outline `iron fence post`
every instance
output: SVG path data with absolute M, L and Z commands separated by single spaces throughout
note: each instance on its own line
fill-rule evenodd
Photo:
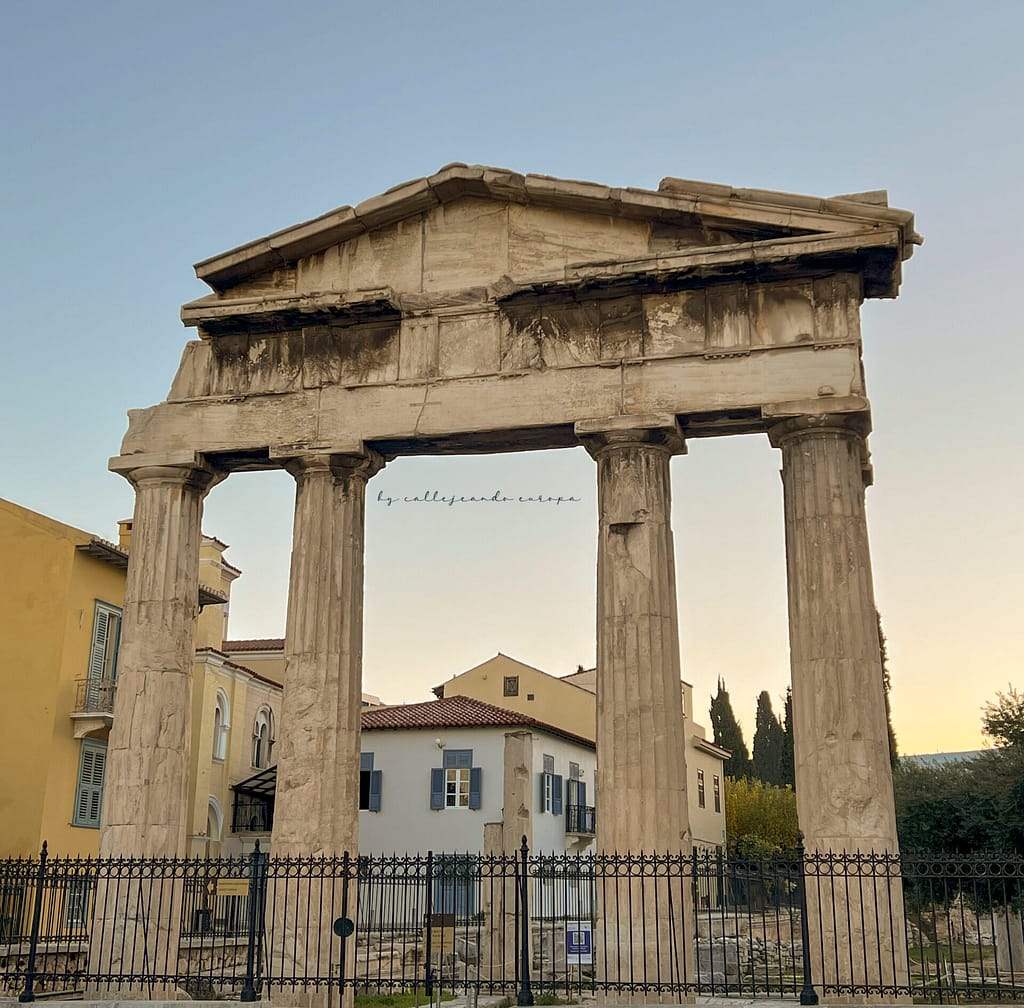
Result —
M 34 986 L 36 959 L 42 908 L 46 861 L 48 854 L 46 841 L 44 841 L 40 853 L 39 866 L 36 879 L 36 888 L 34 901 L 28 958 L 26 968 L 25 987 L 18 999 L 21 1003 L 35 1002 Z
M 520 989 L 517 996 L 517 1006 L 534 1006 L 534 999 L 531 987 L 529 953 L 529 933 L 530 921 L 528 895 L 528 859 L 529 849 L 525 833 L 522 837 L 520 852 L 519 891 L 519 901 L 521 906 L 520 921 Z
M 342 862 L 342 876 L 343 880 L 341 915 L 344 921 L 348 921 L 349 895 L 350 852 L 346 849 L 343 853 Z M 347 932 L 344 925 L 340 935 L 339 993 L 339 1005 L 343 1004 L 346 981 L 346 970 Z
M 256 840 L 254 849 L 250 855 L 249 874 L 249 896 L 248 901 L 246 973 L 245 980 L 240 996 L 241 1002 L 255 1002 L 257 998 L 254 983 L 254 972 L 257 935 L 257 901 L 259 894 L 258 875 L 259 871 L 260 849 L 259 841 Z
M 813 1006 L 819 1005 L 819 1000 L 813 986 L 810 947 L 808 913 L 808 907 L 806 895 L 805 866 L 805 851 L 802 832 L 798 832 L 796 850 L 797 858 L 799 903 L 801 910 L 801 929 L 803 976 L 803 983 L 799 999 L 800 1005 Z
M 425 939 L 425 974 L 424 991 L 428 1001 L 432 1001 L 433 989 L 432 951 L 433 881 L 433 852 L 428 850 L 426 861 L 426 902 L 425 925 L 426 934 Z

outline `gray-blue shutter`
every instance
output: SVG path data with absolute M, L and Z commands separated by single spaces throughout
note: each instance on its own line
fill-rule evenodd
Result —
M 379 812 L 381 807 L 382 777 L 382 771 L 378 770 L 371 770 L 369 781 L 368 811 L 375 812 Z
M 455 750 L 447 750 L 443 753 L 442 762 L 443 769 L 455 768 L 459 769 L 472 767 L 473 749 L 457 749 Z
M 472 810 L 481 808 L 481 797 L 482 769 L 478 767 L 472 767 L 470 773 L 469 808 Z
M 445 774 L 443 768 L 432 768 L 430 780 L 430 806 L 431 810 L 442 810 L 445 806 Z
M 552 780 L 552 813 L 560 816 L 563 812 L 563 777 L 560 775 L 553 775 Z
M 579 805 L 582 807 L 586 807 L 587 803 L 586 796 L 586 784 L 581 780 L 577 780 L 577 792 Z
M 360 757 L 360 771 L 372 771 L 374 763 L 374 752 L 361 752 Z
M 74 805 L 72 825 L 99 828 L 100 824 L 103 789 L 107 751 L 107 743 L 87 738 L 82 740 L 79 771 Z

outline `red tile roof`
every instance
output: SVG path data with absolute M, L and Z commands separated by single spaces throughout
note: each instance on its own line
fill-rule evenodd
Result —
M 223 641 L 223 648 L 225 652 L 266 651 L 283 651 L 285 643 L 283 638 L 265 639 L 229 640 Z
M 362 730 L 384 730 L 495 727 L 533 727 L 594 749 L 594 742 L 521 713 L 499 707 L 461 695 L 426 702 L 375 709 L 362 713 Z

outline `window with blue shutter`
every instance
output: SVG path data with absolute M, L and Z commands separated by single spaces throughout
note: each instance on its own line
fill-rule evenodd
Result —
M 87 673 L 87 688 L 85 696 L 85 709 L 89 711 L 113 711 L 114 685 L 116 681 L 121 619 L 121 609 L 98 600 L 95 603 L 94 618 Z
M 99 828 L 100 821 L 107 749 L 106 742 L 86 738 L 82 740 L 79 771 L 72 822 L 73 826 Z
M 539 811 L 544 812 L 549 812 L 560 815 L 563 810 L 563 777 L 555 773 L 555 761 L 553 756 L 543 755 L 543 771 L 539 776 L 540 791 L 539 800 Z
M 381 808 L 382 780 L 382 771 L 374 769 L 374 754 L 365 752 L 360 754 L 360 786 L 359 809 L 372 812 L 379 812 Z
M 430 780 L 430 806 L 431 810 L 440 810 L 445 808 L 445 770 L 442 768 L 432 768 Z
M 432 810 L 455 808 L 480 809 L 482 802 L 482 769 L 473 765 L 473 749 L 454 749 L 444 751 L 442 759 L 442 767 L 431 769 L 430 806 Z

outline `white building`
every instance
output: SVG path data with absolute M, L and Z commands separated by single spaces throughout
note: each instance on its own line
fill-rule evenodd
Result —
M 594 831 L 594 784 L 596 777 L 596 756 L 594 742 L 528 716 L 463 696 L 453 696 L 433 701 L 367 711 L 362 715 L 360 847 L 361 853 L 478 852 L 484 849 L 484 824 L 502 821 L 506 772 L 506 733 L 529 732 L 532 737 L 530 778 L 532 850 L 538 852 L 579 852 L 592 846 Z

